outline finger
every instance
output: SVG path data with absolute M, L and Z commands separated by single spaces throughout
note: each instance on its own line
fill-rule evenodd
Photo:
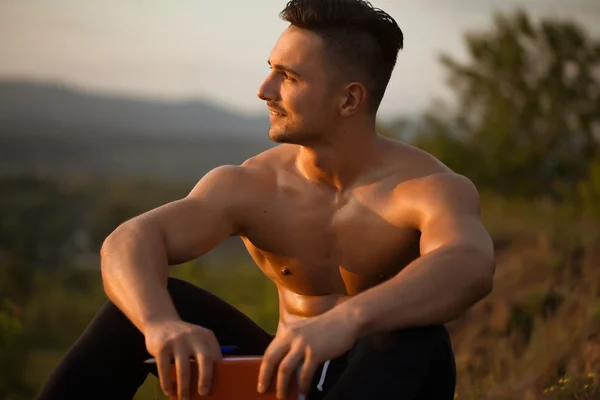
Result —
M 219 360 L 223 358 L 223 356 L 221 350 L 220 345 L 216 337 L 212 331 L 208 331 L 211 333 L 208 336 L 207 345 L 208 343 L 208 356 L 213 360 Z
M 170 396 L 174 395 L 173 382 L 171 378 L 171 368 L 172 352 L 170 347 L 165 347 L 156 357 L 157 369 L 159 377 L 160 384 L 163 391 L 166 396 Z
M 259 372 L 258 385 L 257 389 L 259 393 L 263 393 L 267 391 L 271 382 L 273 374 L 280 361 L 289 349 L 289 344 L 279 341 L 275 338 L 264 353 Z
M 296 373 L 297 368 L 304 358 L 304 350 L 300 347 L 295 347 L 284 357 L 279 366 L 277 378 L 277 399 L 285 399 L 291 376 Z
M 299 375 L 299 388 L 300 392 L 306 395 L 310 389 L 311 384 L 316 371 L 318 367 L 317 363 L 314 362 L 312 358 L 309 355 L 305 360 Z
M 189 352 L 179 348 L 175 355 L 175 362 L 177 374 L 177 389 L 178 395 L 180 400 L 189 400 L 190 386 L 190 367 Z
M 212 381 L 213 369 L 213 361 L 210 357 L 206 357 L 203 353 L 198 352 L 196 355 L 196 360 L 198 364 L 198 392 L 201 396 L 205 396 L 209 394 Z

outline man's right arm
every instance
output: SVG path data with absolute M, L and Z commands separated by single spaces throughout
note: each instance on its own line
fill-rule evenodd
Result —
M 167 204 L 140 215 L 122 224 L 109 235 L 102 246 L 101 255 L 101 269 L 105 291 L 110 300 L 143 332 L 148 324 L 157 321 L 180 320 L 166 288 L 170 265 L 178 264 L 192 260 L 206 253 L 228 237 L 237 234 L 240 228 L 240 221 L 237 220 L 236 207 L 244 202 L 244 187 L 247 183 L 247 171 L 244 167 L 230 166 L 222 166 L 211 171 L 203 177 L 186 197 Z
M 174 395 L 173 384 L 170 376 L 171 360 L 175 361 L 177 372 L 177 393 L 180 399 L 188 399 L 190 391 L 189 385 L 190 371 L 189 357 L 195 357 L 199 371 L 198 392 L 205 393 L 209 390 L 212 373 L 212 360 L 221 358 L 219 344 L 213 333 L 208 329 L 182 321 L 176 310 L 167 289 L 169 265 L 178 264 L 197 258 L 210 250 L 226 238 L 239 233 L 243 227 L 243 216 L 248 210 L 248 204 L 256 190 L 247 167 L 221 166 L 206 174 L 185 198 L 164 205 L 134 218 L 122 224 L 106 239 L 101 252 L 101 269 L 105 291 L 110 299 L 132 322 L 144 335 L 148 352 L 155 357 L 161 386 L 166 395 Z

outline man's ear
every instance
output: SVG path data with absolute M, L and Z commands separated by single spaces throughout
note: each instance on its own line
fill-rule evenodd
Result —
M 363 84 L 357 82 L 353 82 L 344 87 L 344 95 L 341 102 L 340 106 L 340 110 L 341 116 L 346 117 L 350 116 L 356 113 L 364 103 L 366 100 L 366 89 Z

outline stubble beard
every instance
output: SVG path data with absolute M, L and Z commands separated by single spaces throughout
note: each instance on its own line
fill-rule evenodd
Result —
M 269 137 L 271 141 L 282 144 L 307 145 L 310 143 L 314 142 L 315 136 L 307 131 L 299 131 L 290 127 L 284 123 L 283 124 L 271 125 L 269 129 Z
M 276 124 L 278 125 L 271 124 L 269 131 L 269 137 L 273 142 L 280 143 L 294 143 L 294 136 L 290 131 L 285 124 Z

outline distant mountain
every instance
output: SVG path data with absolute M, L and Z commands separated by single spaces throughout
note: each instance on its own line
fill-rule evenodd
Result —
M 222 164 L 237 164 L 275 145 L 268 138 L 268 119 L 243 117 L 203 102 L 166 103 L 93 95 L 55 86 L 44 86 L 16 83 L 0 83 L 0 174 L 31 174 L 57 177 L 82 176 L 106 178 L 124 178 L 194 182 L 211 169 Z
M 250 117 L 234 113 L 203 101 L 164 102 L 142 99 L 100 95 L 76 90 L 64 86 L 47 84 L 35 84 L 23 82 L 0 81 L 0 123 L 20 122 L 24 120 L 34 120 L 79 130 L 84 134 L 115 132 L 144 135 L 175 135 L 182 136 L 213 135 L 258 136 L 266 134 L 269 126 L 267 110 L 263 116 Z

